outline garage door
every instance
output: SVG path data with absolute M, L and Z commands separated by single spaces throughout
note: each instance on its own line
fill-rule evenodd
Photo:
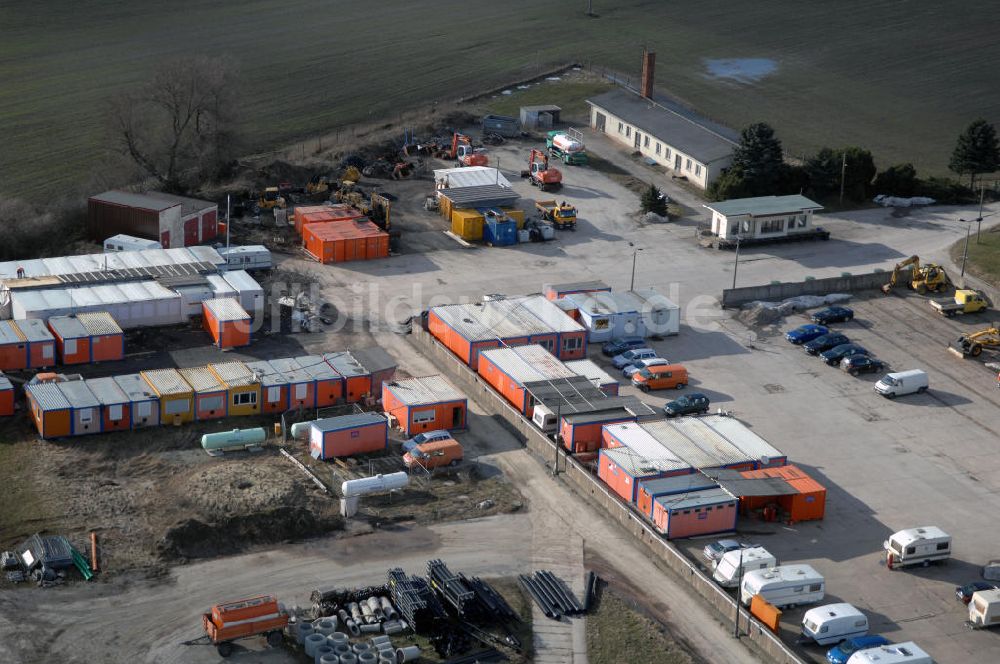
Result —
M 205 242 L 216 238 L 218 233 L 217 228 L 217 214 L 215 210 L 203 213 L 201 220 L 201 242 Z
M 190 246 L 199 244 L 199 219 L 195 217 L 184 222 L 184 242 L 183 246 Z
M 161 234 L 160 241 L 162 248 L 166 249 L 170 247 L 170 231 L 163 231 Z

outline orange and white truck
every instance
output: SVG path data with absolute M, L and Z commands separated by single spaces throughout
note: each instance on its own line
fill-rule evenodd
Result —
M 264 636 L 269 646 L 274 647 L 280 646 L 283 640 L 283 632 L 289 621 L 289 615 L 273 595 L 262 595 L 253 597 L 221 603 L 212 606 L 210 610 L 202 615 L 202 621 L 207 639 L 216 647 L 220 656 L 227 657 L 233 652 L 233 641 L 260 635 Z

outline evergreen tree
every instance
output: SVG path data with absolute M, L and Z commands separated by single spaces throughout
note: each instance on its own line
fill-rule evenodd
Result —
M 642 213 L 647 213 L 652 212 L 662 217 L 668 217 L 668 211 L 666 199 L 655 185 L 650 184 L 649 188 L 643 192 L 640 203 Z
M 949 169 L 960 176 L 966 174 L 970 175 L 970 187 L 974 188 L 974 181 L 977 174 L 994 172 L 1000 168 L 1000 146 L 994 126 L 983 119 L 976 119 L 959 137 L 949 163 Z
M 755 196 L 776 194 L 784 175 L 784 162 L 781 141 L 775 137 L 773 128 L 765 123 L 756 123 L 742 129 L 739 146 L 734 151 L 732 171 L 742 179 L 749 194 Z

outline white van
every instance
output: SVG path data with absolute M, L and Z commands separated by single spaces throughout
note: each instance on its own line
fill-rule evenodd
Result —
M 905 643 L 883 646 L 861 650 L 856 652 L 847 660 L 847 664 L 934 664 L 933 659 L 913 642 L 905 642 Z
M 246 246 L 238 246 L 222 247 L 218 249 L 218 253 L 226 260 L 227 270 L 244 270 L 248 271 L 263 270 L 270 270 L 272 266 L 272 260 L 270 251 L 262 245 L 248 245 Z
M 104 253 L 114 253 L 130 251 L 135 251 L 155 249 L 163 249 L 160 242 L 137 237 L 125 234 L 119 234 L 106 239 L 103 244 Z
M 922 393 L 928 389 L 929 384 L 926 372 L 918 369 L 889 373 L 882 377 L 874 386 L 875 391 L 888 398 L 916 393 Z
M 552 433 L 556 431 L 558 424 L 556 414 L 542 404 L 535 404 L 532 415 L 532 422 L 545 433 Z
M 775 567 L 771 569 L 751 571 L 745 574 L 741 588 L 741 600 L 744 605 L 749 606 L 754 595 L 759 595 L 777 608 L 789 608 L 802 604 L 809 604 L 821 601 L 825 595 L 825 578 L 808 564 L 795 564 Z
M 1000 624 L 1000 589 L 978 591 L 973 594 L 968 606 L 969 624 L 974 628 L 992 627 Z
M 751 571 L 775 568 L 778 564 L 777 559 L 764 548 L 759 546 L 729 551 L 723 554 L 716 562 L 712 577 L 723 587 L 736 587 L 739 583 L 741 574 Z
M 867 635 L 869 630 L 869 622 L 867 617 L 859 610 L 849 603 L 836 603 L 826 605 L 808 610 L 805 614 L 802 622 L 803 628 L 802 632 L 803 640 L 808 641 L 813 641 L 818 645 L 826 645 L 838 643 L 843 640 Z
M 947 560 L 951 554 L 951 536 L 938 527 L 932 526 L 926 526 L 901 530 L 893 534 L 883 543 L 883 547 L 886 552 L 886 564 L 889 569 L 893 569 L 918 564 L 926 566 L 933 562 Z

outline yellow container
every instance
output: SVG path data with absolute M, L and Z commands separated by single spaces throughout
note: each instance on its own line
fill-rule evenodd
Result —
M 510 207 L 502 207 L 501 209 L 505 214 L 516 222 L 516 227 L 519 229 L 523 229 L 525 222 L 525 215 L 524 211 L 518 208 Z
M 439 212 L 444 219 L 449 220 L 451 219 L 452 209 L 452 204 L 450 199 L 445 196 L 438 196 L 439 206 Z
M 477 210 L 471 209 L 457 209 L 452 211 L 452 224 L 451 229 L 454 234 L 467 241 L 477 240 L 481 240 L 483 236 L 484 217 Z

